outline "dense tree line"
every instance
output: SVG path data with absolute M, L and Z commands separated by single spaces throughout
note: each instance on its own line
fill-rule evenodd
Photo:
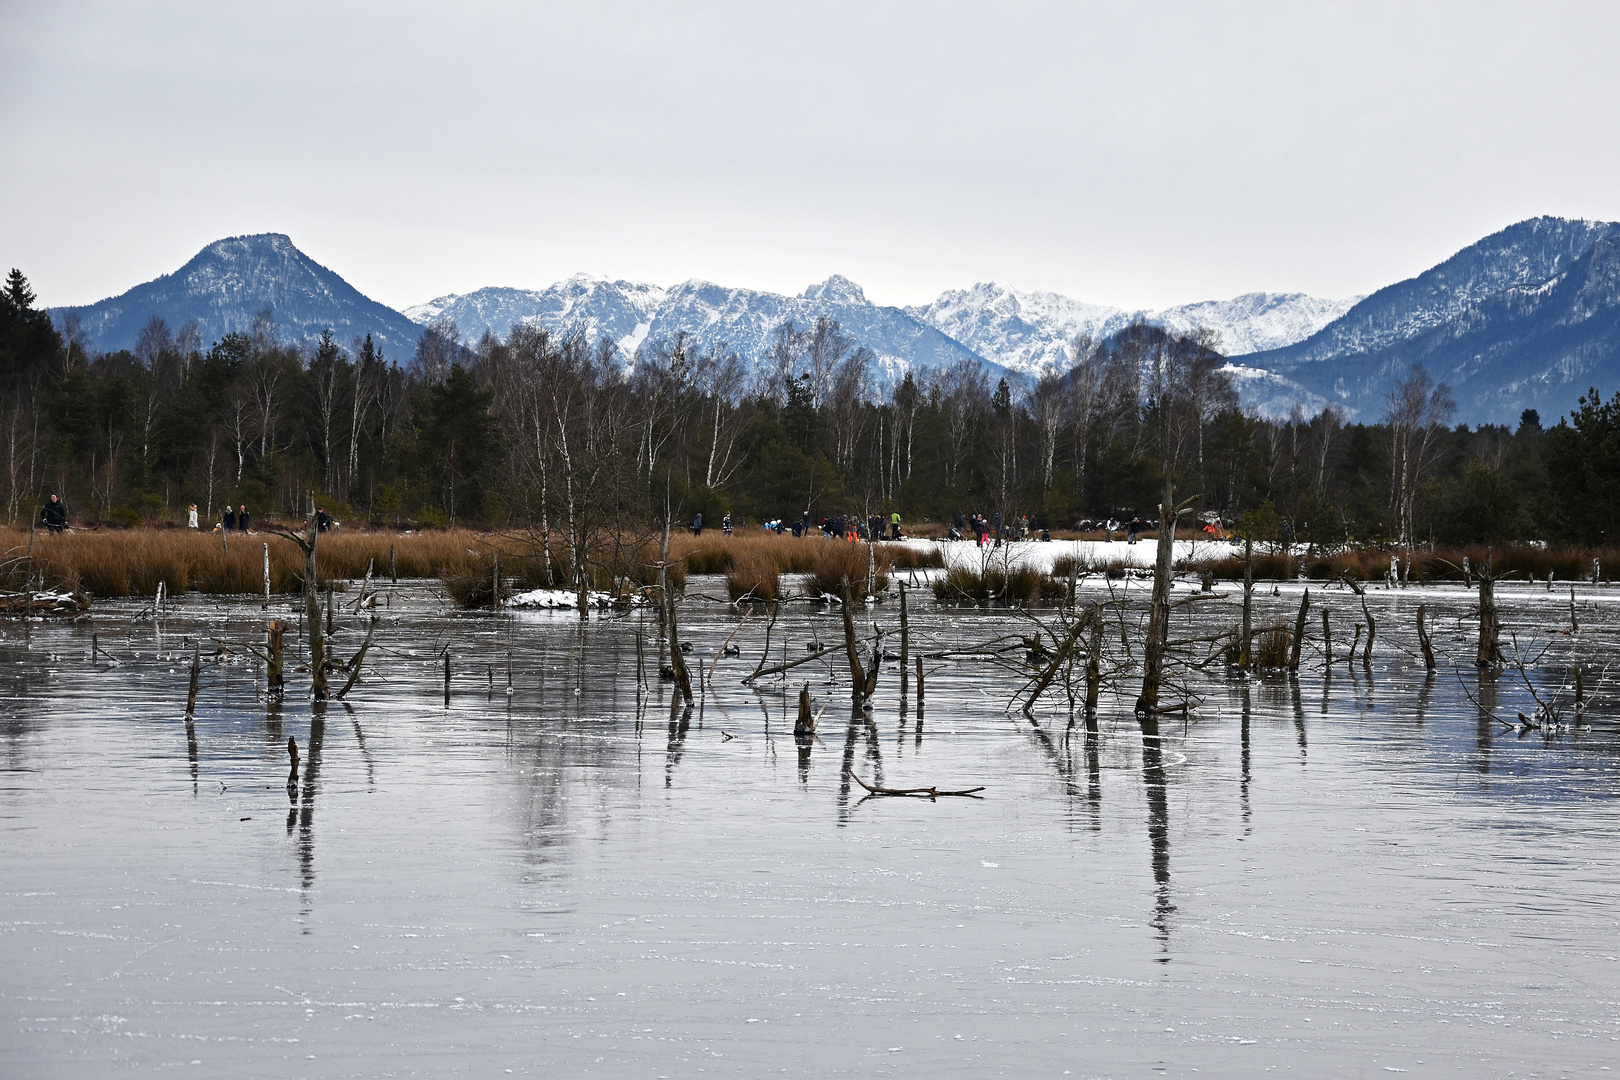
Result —
M 0 300 L 0 442 L 7 523 L 25 523 L 48 492 L 61 493 L 78 523 L 177 520 L 193 501 L 214 521 L 225 505 L 247 503 L 257 514 L 298 512 L 312 491 L 338 518 L 382 524 L 466 524 L 533 529 L 580 547 L 602 530 L 731 513 L 740 523 L 899 512 L 907 520 L 947 521 L 971 512 L 1062 528 L 1110 517 L 1153 516 L 1168 471 L 1178 493 L 1199 493 L 1202 513 L 1230 521 L 1255 510 L 1312 544 L 1460 543 L 1543 538 L 1607 544 L 1620 526 L 1620 395 L 1605 403 L 1595 390 L 1550 428 L 1527 410 L 1516 428 L 1453 426 L 1449 392 L 1415 367 L 1375 422 L 1348 423 L 1337 409 L 1277 422 L 1245 414 L 1213 340 L 1136 324 L 1103 341 L 1074 341 L 1068 368 L 1033 378 L 997 374 L 971 361 L 931 372 L 890 373 L 833 320 L 776 327 L 769 356 L 752 371 L 726 347 L 698 349 L 682 334 L 624 356 L 612 342 L 525 325 L 468 343 L 448 321 L 427 327 L 414 356 L 386 357 L 370 340 L 282 342 L 272 311 L 206 347 L 192 325 L 172 329 L 154 317 L 131 350 L 91 355 L 72 322 L 56 328 L 15 269 Z

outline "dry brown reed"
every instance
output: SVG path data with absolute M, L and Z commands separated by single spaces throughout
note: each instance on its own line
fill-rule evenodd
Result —
M 266 533 L 232 534 L 226 543 L 219 534 L 170 529 L 80 530 L 59 536 L 37 532 L 32 546 L 35 559 L 55 567 L 59 577 L 70 577 L 96 597 L 152 596 L 161 581 L 172 595 L 194 590 L 219 594 L 259 594 L 263 588 L 263 544 L 270 546 L 272 592 L 289 593 L 302 587 L 303 557 L 297 546 L 286 538 Z M 497 545 L 517 549 L 509 541 L 465 529 L 414 533 L 327 533 L 317 543 L 318 571 L 322 580 L 362 578 L 371 562 L 375 578 L 387 578 L 390 544 L 395 548 L 395 569 L 400 578 L 435 577 L 441 568 L 468 558 L 467 551 L 490 551 Z M 27 532 L 0 530 L 0 545 L 15 555 L 27 551 L 29 539 Z
M 806 595 L 840 595 L 845 581 L 849 583 L 852 593 L 858 595 L 866 588 L 869 565 L 869 545 L 862 543 L 852 544 L 840 541 L 827 541 L 808 544 L 815 552 L 815 559 L 804 586 Z M 889 583 L 889 564 L 887 551 L 880 547 L 875 552 L 876 576 L 872 591 L 879 593 L 886 591 Z
M 1007 569 L 992 566 L 982 571 L 966 567 L 953 568 L 933 581 L 932 588 L 936 598 L 943 603 L 990 605 L 996 604 L 1032 606 L 1062 602 L 1067 596 L 1067 581 L 1027 566 L 1014 567 Z
M 1255 551 L 1252 557 L 1253 573 L 1256 580 L 1283 580 L 1297 577 L 1301 560 L 1288 555 Z M 1226 580 L 1241 580 L 1244 576 L 1244 559 L 1239 555 L 1231 555 L 1219 559 L 1188 564 L 1187 569 L 1207 570 L 1214 578 Z M 1336 574 L 1324 574 L 1324 576 L 1336 576 Z
M 1286 667 L 1288 662 L 1293 629 L 1285 622 L 1280 621 L 1260 630 L 1255 639 L 1254 654 L 1255 667 L 1275 669 Z
M 768 602 L 777 601 L 780 593 L 780 573 L 776 561 L 751 552 L 745 552 L 734 557 L 731 566 L 725 573 L 728 594 L 733 602 L 745 598 Z
M 1291 556 L 1275 553 L 1256 553 L 1253 558 L 1254 578 L 1262 580 L 1295 579 L 1301 572 L 1310 580 L 1332 580 L 1343 576 L 1355 580 L 1382 580 L 1390 570 L 1392 559 L 1401 559 L 1403 577 L 1415 582 L 1464 579 L 1463 565 L 1466 557 L 1470 575 L 1477 575 L 1489 553 L 1493 575 L 1545 581 L 1550 570 L 1555 581 L 1591 580 L 1594 557 L 1602 567 L 1620 566 L 1620 549 L 1553 548 L 1522 544 L 1492 546 L 1448 547 L 1416 550 L 1412 555 L 1412 565 L 1406 569 L 1404 549 L 1350 549 L 1326 555 Z M 1220 579 L 1239 580 L 1243 577 L 1243 559 L 1233 555 L 1195 565 Z

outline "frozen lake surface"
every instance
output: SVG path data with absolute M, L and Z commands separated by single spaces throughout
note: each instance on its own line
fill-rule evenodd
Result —
M 1472 671 L 1471 595 L 1457 587 L 1368 592 L 1380 632 L 1370 671 L 1340 662 L 1329 679 L 1311 648 L 1299 678 L 1205 673 L 1202 709 L 1146 745 L 1128 711 L 1107 701 L 1095 738 L 1050 706 L 1030 720 L 1004 708 L 1018 680 L 984 664 L 931 662 L 923 721 L 887 664 L 870 722 L 848 722 L 848 672 L 837 655 L 755 692 L 738 682 L 757 663 L 762 616 L 738 633 L 744 656 L 717 660 L 713 687 L 684 719 L 657 682 L 638 704 L 635 616 L 457 613 L 425 586 L 396 593 L 360 687 L 320 715 L 301 697 L 302 675 L 281 707 L 266 706 L 254 661 L 205 665 L 193 733 L 182 718 L 192 640 L 263 640 L 259 605 L 188 596 L 156 627 L 132 605 L 99 606 L 93 624 L 0 622 L 0 705 L 5 771 L 0 788 L 0 1076 L 18 1077 L 850 1076 L 1604 1076 L 1620 1061 L 1620 777 L 1615 702 L 1599 700 L 1589 730 L 1523 735 L 1482 714 L 1469 695 L 1509 717 L 1534 705 L 1515 671 L 1482 677 Z M 1582 662 L 1591 682 L 1620 639 L 1619 589 L 1579 588 L 1580 633 L 1569 635 L 1569 595 L 1500 585 L 1503 620 L 1532 654 L 1538 689 Z M 912 595 L 913 650 L 986 639 L 1024 625 L 1009 612 L 945 609 Z M 681 630 L 705 668 L 739 618 L 721 605 L 688 602 Z M 840 634 L 838 616 L 795 604 L 775 627 L 793 655 Z M 863 799 L 844 768 L 894 786 L 987 787 L 981 799 Z M 816 742 L 802 754 L 791 735 L 793 699 L 804 677 L 829 704 Z M 1427 603 L 1443 661 L 1432 680 L 1414 656 L 1416 604 Z M 1331 609 L 1341 651 L 1360 610 L 1348 591 L 1312 592 Z M 1294 611 L 1299 586 L 1265 587 L 1264 617 Z M 288 736 L 307 759 L 297 787 L 286 790 Z M 362 634 L 349 616 L 335 648 L 348 657 Z M 455 668 L 448 708 L 439 653 L 447 645 Z M 1236 616 L 1211 610 L 1185 619 L 1208 628 Z M 92 631 L 118 664 L 90 657 Z M 723 593 L 722 583 L 693 578 L 692 592 Z M 893 624 L 892 601 L 867 616 Z

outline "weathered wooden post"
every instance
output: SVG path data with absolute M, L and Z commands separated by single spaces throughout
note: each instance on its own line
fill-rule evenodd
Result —
M 1101 677 L 1101 653 L 1103 634 L 1103 607 L 1100 601 L 1093 605 L 1091 630 L 1086 669 L 1086 693 L 1085 700 L 1086 730 L 1093 735 L 1098 731 L 1097 716 Z
M 1293 636 L 1290 647 L 1288 666 L 1290 672 L 1297 672 L 1300 664 L 1301 650 L 1305 631 L 1310 600 L 1310 596 L 1308 587 L 1304 590 L 1295 625 Z
M 264 596 L 263 609 L 268 610 L 271 602 L 271 579 L 269 550 L 267 541 L 263 546 L 263 586 Z
M 188 720 L 194 716 L 196 700 L 198 693 L 200 666 L 200 644 L 194 644 L 194 654 L 190 671 L 188 698 L 185 714 Z
M 808 736 L 814 733 L 815 727 L 815 721 L 811 711 L 811 699 L 809 683 L 805 682 L 802 687 L 798 700 L 798 710 L 793 734 L 797 737 Z
M 902 699 L 906 694 L 909 677 L 909 634 L 907 596 L 907 586 L 905 582 L 899 582 L 900 617 L 900 651 L 901 693 Z
M 389 572 L 392 584 L 397 584 L 397 577 L 395 555 L 395 543 L 390 543 L 389 566 Z
M 1324 606 L 1321 612 L 1324 642 L 1324 652 L 1326 659 L 1325 671 L 1330 675 L 1333 662 L 1332 657 L 1332 635 L 1328 609 Z
M 329 637 L 334 635 L 334 611 L 333 613 L 335 583 L 329 580 L 327 584 L 326 597 L 326 633 Z
M 1164 653 L 1166 648 L 1170 607 L 1170 582 L 1176 524 L 1182 508 L 1175 505 L 1172 480 L 1167 469 L 1163 486 L 1154 578 L 1144 653 L 1144 671 L 1142 685 L 1135 709 L 1143 734 L 1155 737 L 1158 733 L 1158 699 L 1163 676 Z M 1185 505 L 1190 506 L 1193 500 L 1189 499 Z
M 1253 544 L 1252 537 L 1245 537 L 1244 552 L 1244 587 L 1241 620 L 1241 636 L 1238 653 L 1238 667 L 1245 670 L 1250 666 L 1252 635 L 1252 599 L 1253 577 L 1252 550 Z
M 923 657 L 919 656 L 915 659 L 917 694 L 917 718 L 922 720 L 924 713 L 924 704 L 925 698 Z
M 1417 628 L 1420 646 L 1425 662 L 1426 670 L 1433 672 L 1436 668 L 1436 663 L 1426 623 L 1426 605 L 1420 605 L 1417 612 Z
M 1570 591 L 1570 597 L 1569 606 L 1571 622 L 1571 633 L 1579 633 L 1579 628 L 1575 598 L 1575 590 L 1572 584 Z
M 281 620 L 271 620 L 267 628 L 267 651 L 269 659 L 268 663 L 267 694 L 273 700 L 281 700 L 284 695 L 284 661 L 283 638 L 287 623 Z
M 305 613 L 307 617 L 310 649 L 310 664 L 313 701 L 326 702 L 328 695 L 325 646 L 319 607 L 316 560 L 318 532 L 312 498 L 311 509 L 307 524 L 306 561 L 304 580 Z
M 671 667 L 675 676 L 675 680 L 685 702 L 689 705 L 693 700 L 690 675 L 679 644 L 679 637 L 677 611 L 673 590 L 666 584 L 663 595 L 668 631 L 668 649 Z
M 1484 566 L 1479 575 L 1479 634 L 1475 665 L 1483 668 L 1503 662 L 1499 641 L 1500 624 L 1497 618 L 1494 597 L 1494 578 L 1491 555 L 1488 551 Z
M 498 610 L 501 605 L 501 581 L 499 563 L 499 551 L 493 553 L 492 588 L 492 607 Z
M 875 691 L 878 671 L 875 663 L 872 671 L 868 672 L 862 666 L 853 622 L 853 603 L 851 583 L 846 577 L 842 582 L 842 601 L 845 648 L 851 674 L 852 686 L 852 707 L 858 712 Z
M 451 689 L 451 662 L 447 645 L 443 655 L 444 704 L 447 709 L 450 703 Z
M 295 790 L 298 782 L 299 756 L 295 738 L 289 735 L 288 742 L 288 751 L 290 762 L 290 770 L 287 782 L 287 787 L 290 794 Z

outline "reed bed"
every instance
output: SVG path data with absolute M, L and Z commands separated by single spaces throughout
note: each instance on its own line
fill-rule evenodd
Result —
M 12 576 L 105 598 L 153 595 L 161 581 L 170 593 L 259 594 L 263 589 L 263 545 L 269 544 L 271 591 L 280 595 L 301 589 L 304 558 L 296 543 L 268 532 L 222 535 L 174 528 L 76 530 L 60 536 L 41 531 L 34 534 L 32 556 L 18 563 L 31 542 L 27 531 L 0 530 L 0 546 Z M 487 606 L 494 593 L 494 556 L 499 553 L 504 588 L 569 588 L 574 583 L 570 554 L 562 537 L 553 537 L 547 553 L 535 537 L 456 529 L 413 532 L 329 532 L 318 539 L 317 562 L 320 580 L 362 578 L 370 566 L 375 579 L 387 579 L 392 549 L 394 573 L 401 579 L 440 579 L 457 603 Z M 671 536 L 668 578 L 676 588 L 684 588 L 688 573 L 730 574 L 739 565 L 754 586 L 773 581 L 778 594 L 782 573 L 809 574 L 835 592 L 845 572 L 864 587 L 867 564 L 866 546 L 823 539 L 712 534 Z M 658 581 L 658 541 L 644 538 L 619 546 L 606 536 L 591 546 L 590 588 L 614 592 Z M 890 570 L 944 566 L 939 550 L 878 544 L 879 590 L 886 589 Z
M 1270 552 L 1255 552 L 1252 569 L 1257 580 L 1285 580 L 1303 576 L 1310 580 L 1335 580 L 1342 576 L 1358 581 L 1383 579 L 1388 573 L 1393 559 L 1401 559 L 1402 577 L 1415 582 L 1465 580 L 1465 559 L 1469 577 L 1476 577 L 1490 556 L 1493 576 L 1544 581 L 1550 572 L 1555 581 L 1591 581 L 1596 558 L 1599 576 L 1607 580 L 1613 567 L 1620 567 L 1620 549 L 1553 548 L 1516 544 L 1488 547 L 1480 546 L 1421 549 L 1412 552 L 1412 566 L 1406 567 L 1405 549 L 1350 549 L 1326 555 L 1296 556 Z M 1242 580 L 1244 563 L 1240 555 L 1230 555 L 1184 568 L 1206 570 L 1219 579 Z
M 726 574 L 739 560 L 748 559 L 773 563 L 779 574 L 792 573 L 801 574 L 814 573 L 831 552 L 851 547 L 846 542 L 817 536 L 798 538 L 756 532 L 728 535 L 709 531 L 698 538 L 687 533 L 671 537 L 671 559 L 681 561 L 692 574 Z M 877 545 L 881 559 L 892 569 L 940 568 L 944 566 L 943 553 L 936 548 L 920 549 L 898 544 L 881 543 Z
M 1302 560 L 1288 555 L 1257 551 L 1252 556 L 1253 574 L 1256 580 L 1283 580 L 1297 577 Z M 1206 571 L 1215 578 L 1226 580 L 1241 580 L 1244 576 L 1244 561 L 1241 555 L 1230 555 L 1219 559 L 1189 564 L 1184 568 Z M 1357 571 L 1353 576 L 1360 578 L 1366 576 L 1360 569 L 1361 564 L 1356 563 Z M 1337 577 L 1337 570 L 1330 572 L 1324 571 L 1323 577 Z M 1384 558 L 1384 566 L 1388 565 L 1387 554 Z
M 734 557 L 732 565 L 725 573 L 728 594 L 731 600 L 736 601 L 746 598 L 767 602 L 773 602 L 779 599 L 781 590 L 780 571 L 775 560 L 749 552 Z
M 1062 603 L 1068 596 L 1068 581 L 1027 566 L 1005 568 L 991 566 L 982 571 L 966 567 L 955 567 L 933 581 L 932 589 L 937 600 L 943 603 L 958 604 L 1025 606 Z
M 264 545 L 269 545 L 271 592 L 288 594 L 301 588 L 305 557 L 295 543 L 270 533 L 232 534 L 223 540 L 219 534 L 170 529 L 74 531 L 60 536 L 39 532 L 34 535 L 32 560 L 52 579 L 81 588 L 98 597 L 111 598 L 154 595 L 160 581 L 172 595 L 192 591 L 217 594 L 261 594 L 263 589 Z M 466 559 L 469 551 L 489 551 L 496 544 L 519 550 L 512 542 L 463 529 L 416 533 L 324 533 L 317 544 L 317 570 L 321 580 L 363 578 L 369 563 L 375 578 L 388 577 L 390 546 L 394 551 L 394 570 L 401 579 L 438 577 L 441 568 Z M 29 534 L 14 530 L 0 530 L 0 544 L 13 559 L 28 551 Z
M 1253 655 L 1255 667 L 1274 669 L 1286 667 L 1288 663 L 1293 630 L 1285 621 L 1279 621 L 1260 630 L 1255 638 Z
M 817 550 L 816 560 L 805 581 L 804 592 L 808 595 L 841 595 L 844 581 L 848 581 L 853 594 L 859 596 L 866 588 L 869 568 L 872 564 L 869 560 L 870 545 L 862 543 L 853 544 L 837 541 L 812 544 Z M 889 585 L 890 568 L 887 551 L 880 547 L 875 550 L 875 576 L 871 592 L 878 594 L 885 592 Z

